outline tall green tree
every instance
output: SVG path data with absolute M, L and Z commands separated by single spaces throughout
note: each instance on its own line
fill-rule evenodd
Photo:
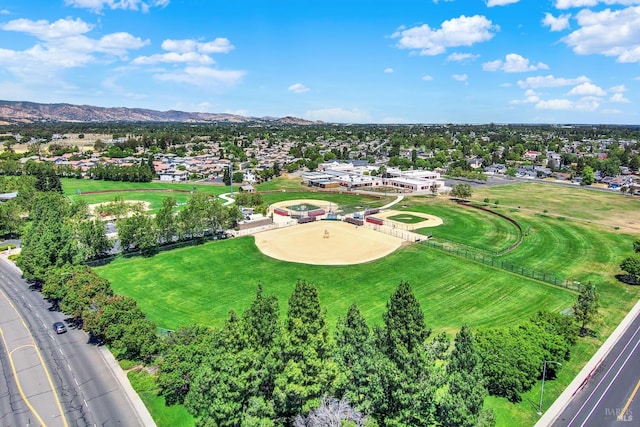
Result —
M 628 274 L 631 283 L 639 283 L 640 273 L 640 254 L 634 252 L 634 254 L 624 259 L 620 265 L 620 268 Z
M 136 249 L 146 254 L 154 253 L 158 246 L 158 242 L 157 231 L 150 216 L 144 213 L 138 212 L 128 217 L 117 220 L 116 224 L 121 245 L 124 250 Z
M 454 197 L 461 199 L 469 199 L 472 195 L 472 189 L 470 185 L 465 183 L 466 184 L 455 184 L 452 186 L 451 195 Z
M 580 185 L 584 186 L 591 185 L 596 182 L 595 181 L 595 176 L 593 168 L 589 166 L 585 166 L 583 169 L 582 174 L 582 180 L 580 181 Z
M 249 405 L 249 399 L 257 394 L 253 364 L 254 355 L 249 346 L 242 322 L 235 312 L 231 311 L 223 328 L 217 333 L 216 344 L 209 360 L 205 359 L 195 375 L 185 400 L 185 406 L 196 418 L 198 425 L 233 426 L 241 425 L 244 414 Z
M 281 359 L 281 353 L 283 342 L 283 327 L 279 317 L 280 310 L 277 298 L 273 295 L 265 296 L 259 284 L 256 296 L 251 306 L 243 314 L 243 322 L 248 344 L 255 354 L 253 366 L 256 374 L 255 381 L 257 385 L 258 393 L 256 397 L 260 399 L 263 407 L 270 406 L 269 412 L 273 412 L 272 404 L 276 378 L 283 368 L 283 363 Z
M 25 277 L 29 280 L 42 283 L 48 269 L 52 267 L 61 267 L 67 264 L 78 264 L 84 260 L 75 238 L 75 234 L 69 222 L 69 204 L 63 196 L 55 192 L 45 192 L 37 195 L 33 198 L 29 214 L 30 221 L 22 236 L 21 254 L 16 263 L 22 270 Z
M 167 197 L 162 200 L 162 207 L 156 215 L 155 218 L 155 224 L 159 237 L 163 243 L 171 242 L 178 232 L 176 219 L 174 215 L 174 210 L 176 206 L 176 199 L 173 197 Z
M 424 344 L 431 332 L 426 326 L 423 313 L 409 283 L 401 282 L 387 304 L 387 309 L 383 316 L 384 327 L 376 329 L 376 345 L 382 356 L 379 365 L 382 393 L 374 399 L 374 418 L 384 425 L 428 425 L 433 423 L 435 383 L 433 377 L 434 361 L 429 358 L 429 353 Z
M 599 296 L 595 285 L 591 281 L 585 285 L 581 286 L 581 289 L 576 301 L 572 307 L 574 316 L 580 327 L 580 335 L 583 336 L 587 335 L 591 330 L 587 327 L 597 318 L 599 306 Z
M 337 395 L 347 399 L 356 409 L 366 414 L 373 413 L 374 397 L 381 394 L 380 381 L 376 364 L 380 356 L 376 351 L 373 334 L 355 303 L 350 306 L 345 318 L 339 318 L 335 333 L 336 351 L 335 359 L 339 370 L 337 385 Z
M 467 325 L 463 326 L 454 339 L 454 347 L 451 353 L 446 369 L 447 382 L 446 389 L 437 405 L 437 417 L 441 426 L 475 426 L 481 413 L 485 397 L 487 394 L 480 366 L 480 358 L 475 347 L 473 335 Z
M 284 423 L 290 423 L 296 415 L 318 406 L 322 396 L 331 394 L 336 373 L 336 366 L 331 357 L 333 353 L 324 311 L 321 307 L 316 287 L 312 284 L 299 280 L 289 300 L 284 349 L 283 348 L 284 366 L 283 371 L 277 376 L 273 395 L 276 412 Z
M 104 255 L 111 250 L 113 246 L 113 242 L 107 237 L 104 223 L 98 219 L 93 220 L 88 220 L 80 221 L 78 225 L 78 234 L 77 239 L 85 259 L 93 259 Z
M 160 359 L 158 365 L 159 369 L 157 379 L 157 383 L 160 389 L 160 394 L 165 398 L 167 405 L 182 404 L 189 390 L 194 377 L 203 362 L 211 356 L 215 344 L 214 339 L 214 331 L 209 327 L 198 325 L 191 325 L 179 329 L 171 334 L 169 338 L 169 346 Z

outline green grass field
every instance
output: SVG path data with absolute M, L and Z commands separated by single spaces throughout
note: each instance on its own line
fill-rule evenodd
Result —
M 136 298 L 149 317 L 160 325 L 171 329 L 194 322 L 219 326 L 231 309 L 241 312 L 252 302 L 259 282 L 267 293 L 278 295 L 283 316 L 296 279 L 305 279 L 316 284 L 330 324 L 334 327 L 337 317 L 345 314 L 350 303 L 357 302 L 369 323 L 379 323 L 389 296 L 401 280 L 409 280 L 424 310 L 427 324 L 438 331 L 454 333 L 464 322 L 474 327 L 514 325 L 539 309 L 557 311 L 569 307 L 576 299 L 571 292 L 463 259 L 420 245 L 407 246 L 380 260 L 362 265 L 331 267 L 285 263 L 266 257 L 257 250 L 250 236 L 161 253 L 151 258 L 119 259 L 97 271 L 111 281 L 115 291 Z M 567 187 L 525 183 L 477 189 L 473 200 L 499 200 L 499 205 L 493 209 L 518 221 L 526 234 L 520 247 L 500 258 L 524 267 L 554 274 L 566 280 L 596 283 L 601 298 L 600 323 L 596 326 L 598 336 L 582 340 L 574 349 L 572 361 L 564 365 L 557 380 L 545 382 L 545 408 L 551 404 L 640 297 L 640 288 L 622 284 L 615 279 L 620 261 L 632 252 L 631 244 L 640 234 L 640 201 L 620 195 Z M 518 230 L 514 225 L 494 215 L 454 204 L 443 198 L 416 197 L 406 199 L 395 208 L 432 214 L 445 220 L 442 226 L 427 230 L 435 236 L 492 253 L 507 247 L 518 239 Z M 486 404 L 495 409 L 499 426 L 533 425 L 538 418 L 535 412 L 540 388 L 538 383 L 517 405 L 500 398 L 489 398 Z M 350 206 L 380 206 L 388 201 L 367 198 L 343 200 L 341 194 L 297 193 L 293 181 L 285 181 L 288 191 L 265 194 L 268 203 L 284 200 L 330 198 L 333 203 L 344 203 Z
M 383 259 L 366 264 L 329 267 L 282 262 L 265 256 L 256 248 L 253 237 L 244 237 L 161 253 L 151 258 L 121 259 L 98 269 L 99 273 L 111 281 L 116 292 L 135 297 L 151 319 L 163 327 L 171 329 L 196 322 L 220 327 L 231 308 L 239 312 L 248 307 L 255 296 L 257 285 L 261 283 L 265 292 L 274 294 L 279 298 L 283 315 L 286 310 L 286 303 L 298 279 L 304 279 L 317 285 L 330 325 L 335 325 L 338 316 L 345 315 L 350 304 L 356 301 L 369 323 L 379 323 L 388 298 L 400 281 L 409 280 L 425 312 L 427 324 L 439 330 L 454 331 L 464 323 L 476 326 L 488 326 L 505 323 L 516 323 L 542 307 L 559 310 L 569 307 L 576 296 L 562 289 L 545 285 L 476 263 L 464 263 L 458 258 L 421 245 L 406 247 Z

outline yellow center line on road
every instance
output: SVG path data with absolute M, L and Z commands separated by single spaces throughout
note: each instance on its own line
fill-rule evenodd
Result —
M 8 357 L 10 364 L 15 380 L 19 393 L 29 409 L 34 415 L 42 426 L 46 426 L 43 420 L 39 414 L 31 404 L 29 400 L 24 393 L 16 370 L 12 354 L 16 349 L 8 352 Z M 4 335 L 2 328 L 0 328 L 0 338 L 1 336 L 5 348 L 9 349 L 8 348 Z M 26 346 L 20 346 L 23 348 Z
M 28 328 L 24 320 L 6 294 L 1 288 L 0 293 L 16 314 L 20 320 L 23 326 L 28 333 L 33 343 L 32 345 L 37 354 L 44 372 L 52 391 L 56 405 L 59 411 L 64 427 L 68 427 L 68 423 L 65 416 L 59 399 L 58 394 L 44 360 L 37 346 L 33 337 L 30 333 Z M 46 424 L 32 406 L 23 391 L 15 367 L 12 356 L 13 351 L 31 345 L 24 345 L 10 351 L 5 338 L 2 328 L 0 328 L 0 335 L 2 338 L 4 345 L 8 352 L 8 356 L 13 373 L 15 378 L 19 393 L 24 400 L 28 407 L 34 414 L 42 426 L 46 426 Z
M 640 388 L 640 380 L 639 380 L 635 387 L 633 391 L 622 410 L 619 416 L 621 418 L 623 418 L 634 398 Z

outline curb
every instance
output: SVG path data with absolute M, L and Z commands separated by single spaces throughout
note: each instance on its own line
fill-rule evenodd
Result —
M 545 427 L 551 425 L 570 402 L 574 394 L 578 392 L 590 377 L 593 371 L 596 369 L 611 350 L 613 346 L 627 329 L 634 318 L 640 314 L 640 299 L 620 323 L 603 344 L 587 363 L 574 379 L 536 423 L 534 427 Z
M 148 426 L 155 427 L 156 424 L 142 400 L 136 391 L 132 387 L 128 378 L 110 351 L 103 346 L 99 346 L 98 349 L 101 355 L 119 383 L 136 414 L 139 422 L 141 426 Z

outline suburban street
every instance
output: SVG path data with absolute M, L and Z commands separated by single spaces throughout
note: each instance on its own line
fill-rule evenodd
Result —
M 608 354 L 585 382 L 581 389 L 575 394 L 570 402 L 551 425 L 559 427 L 595 427 L 637 425 L 640 419 L 640 315 L 636 315 L 626 331 L 615 344 Z
M 0 326 L 4 340 L 0 340 L 0 373 L 5 379 L 0 386 L 0 425 L 9 426 L 42 425 L 53 426 L 136 426 L 149 425 L 148 413 L 139 400 L 132 401 L 130 394 L 126 393 L 118 380 L 119 368 L 105 349 L 89 343 L 86 333 L 67 324 L 68 333 L 56 334 L 51 326 L 55 321 L 65 321 L 65 314 L 52 309 L 39 292 L 30 289 L 16 268 L 4 259 L 0 259 Z M 18 335 L 19 325 L 25 333 Z

